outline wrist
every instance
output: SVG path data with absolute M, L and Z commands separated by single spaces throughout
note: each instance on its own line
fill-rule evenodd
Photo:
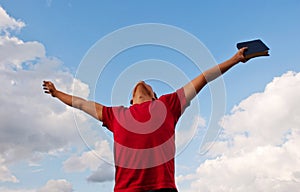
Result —
M 230 59 L 230 63 L 232 63 L 234 65 L 238 64 L 241 60 L 238 56 L 234 55 L 236 56 L 234 56 Z
M 59 91 L 57 90 L 53 90 L 51 93 L 52 96 L 57 98 L 57 96 L 59 93 Z

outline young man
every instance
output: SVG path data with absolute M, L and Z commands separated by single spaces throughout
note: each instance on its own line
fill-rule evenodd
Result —
M 157 98 L 151 86 L 142 81 L 137 83 L 133 90 L 131 104 L 130 108 L 122 107 L 108 107 L 101 104 L 64 93 L 56 89 L 53 83 L 49 81 L 44 81 L 43 85 L 45 92 L 57 98 L 64 103 L 75 108 L 82 110 L 95 118 L 103 122 L 103 125 L 113 132 L 114 138 L 114 157 L 116 173 L 114 192 L 177 192 L 174 176 L 175 136 L 175 127 L 177 122 L 184 111 L 191 101 L 207 83 L 215 79 L 240 62 L 247 62 L 243 54 L 246 48 L 242 48 L 232 57 L 228 60 L 204 72 L 187 84 L 173 93 L 164 95 Z

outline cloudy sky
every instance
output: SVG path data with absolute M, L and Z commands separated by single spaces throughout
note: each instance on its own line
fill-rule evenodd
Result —
M 257 58 L 236 66 L 222 78 L 203 90 L 183 116 L 177 128 L 176 180 L 178 188 L 182 192 L 295 191 L 299 188 L 300 182 L 300 75 L 300 65 L 298 57 L 300 26 L 300 2 L 295 0 L 285 1 L 252 1 L 248 3 L 240 1 L 186 1 L 182 4 L 171 1 L 101 1 L 94 1 L 50 0 L 32 1 L 0 0 L 0 80 L 1 84 L 0 99 L 0 192 L 59 192 L 112 191 L 114 173 L 112 153 L 112 135 L 95 120 L 81 112 L 65 106 L 51 96 L 44 94 L 41 85 L 43 80 L 51 80 L 61 90 L 108 105 L 121 104 L 128 106 L 132 84 L 143 77 L 150 83 L 159 95 L 175 90 L 205 69 L 230 57 L 236 52 L 236 42 L 261 38 L 270 48 L 270 57 Z

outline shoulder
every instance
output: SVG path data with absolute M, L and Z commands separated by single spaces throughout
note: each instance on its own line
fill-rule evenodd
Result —
M 163 102 L 164 102 L 167 107 L 172 111 L 177 114 L 182 114 L 186 107 L 189 106 L 189 103 L 188 103 L 184 93 L 184 88 L 179 88 L 181 89 L 177 89 L 175 92 L 164 95 L 163 95 L 158 99 Z
M 179 89 L 178 89 L 175 91 L 171 93 L 165 94 L 160 97 L 159 96 L 159 100 L 163 101 L 164 102 L 172 102 L 174 100 L 181 100 L 179 101 L 185 100 L 184 90 L 183 87 Z

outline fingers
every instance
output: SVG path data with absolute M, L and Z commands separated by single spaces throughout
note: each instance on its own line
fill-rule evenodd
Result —
M 247 50 L 248 48 L 249 47 L 244 47 L 240 49 L 244 51 Z
M 50 87 L 54 87 L 54 84 L 50 81 L 43 81 L 43 85 L 41 86 L 49 88 Z
M 53 85 L 54 84 L 50 81 L 43 81 L 43 86 L 49 85 Z
M 44 90 L 48 90 L 49 88 L 49 82 L 43 81 L 43 85 L 42 85 Z
M 249 47 L 244 47 L 240 49 L 239 52 L 241 52 L 244 56 L 244 53 L 248 48 Z
M 48 94 L 52 94 L 53 89 L 55 89 L 54 86 L 54 84 L 50 81 L 43 81 L 42 87 L 43 85 L 43 90 L 45 90 L 44 93 Z
M 249 48 L 248 47 L 244 47 L 239 50 L 241 58 L 241 62 L 245 63 L 250 59 L 246 59 L 245 57 L 245 53 L 244 55 L 245 51 Z

